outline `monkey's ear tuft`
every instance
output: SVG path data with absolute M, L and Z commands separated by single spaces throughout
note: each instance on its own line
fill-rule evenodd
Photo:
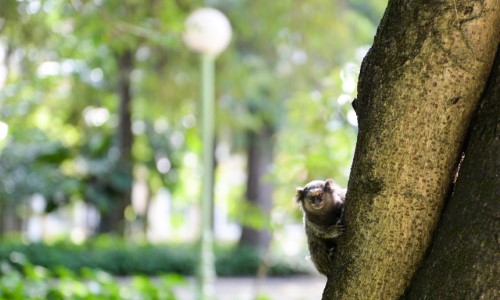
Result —
M 297 187 L 296 190 L 296 198 L 295 196 L 296 202 L 300 202 L 304 195 L 304 189 L 299 187 Z
M 328 190 L 329 191 L 333 190 L 334 182 L 332 179 L 327 179 L 325 182 L 324 190 Z

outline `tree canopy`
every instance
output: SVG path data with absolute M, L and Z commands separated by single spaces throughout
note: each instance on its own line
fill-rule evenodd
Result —
M 0 38 L 3 55 L 3 79 L 0 83 L 1 123 L 7 132 L 1 141 L 1 167 L 5 177 L 1 181 L 0 201 L 16 207 L 36 193 L 47 199 L 46 211 L 82 199 L 104 213 L 129 190 L 138 169 L 147 170 L 147 183 L 153 194 L 163 187 L 170 189 L 181 206 L 193 201 L 193 183 L 198 181 L 196 168 L 185 163 L 193 154 L 197 155 L 201 148 L 198 132 L 198 76 L 197 57 L 186 49 L 181 40 L 184 19 L 193 9 L 203 4 L 199 1 L 152 1 L 145 3 L 134 1 L 9 1 L 5 2 L 0 13 Z M 228 15 L 235 33 L 231 46 L 217 61 L 217 136 L 220 143 L 229 145 L 230 153 L 245 155 L 246 132 L 258 131 L 263 126 L 271 126 L 277 143 L 276 154 L 268 179 L 276 184 L 274 206 L 289 207 L 289 187 L 313 177 L 332 177 L 346 183 L 356 128 L 350 105 L 354 91 L 354 82 L 364 47 L 370 44 L 374 29 L 385 5 L 384 1 L 309 1 L 298 4 L 293 1 L 243 1 L 214 1 L 210 3 Z M 133 138 L 131 152 L 132 169 L 120 167 L 120 129 L 121 119 L 119 85 L 126 53 L 130 54 L 130 124 L 126 126 Z

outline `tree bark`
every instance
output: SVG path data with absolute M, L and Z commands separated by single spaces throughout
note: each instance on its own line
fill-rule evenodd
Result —
M 395 299 L 400 298 L 420 263 L 429 244 L 445 199 L 449 191 L 470 120 L 482 93 L 497 49 L 500 32 L 500 13 L 497 0 L 471 1 L 390 1 L 380 25 L 372 48 L 363 62 L 358 87 L 358 97 L 355 106 L 358 117 L 359 131 L 346 202 L 346 233 L 340 237 L 332 276 L 328 280 L 322 299 Z
M 248 132 L 248 160 L 247 165 L 248 171 L 246 198 L 252 208 L 256 208 L 259 212 L 259 216 L 265 218 L 264 223 L 268 223 L 271 214 L 273 190 L 274 190 L 273 184 L 265 177 L 269 174 L 274 158 L 274 130 L 269 126 L 265 126 L 258 132 Z M 255 228 L 251 226 L 244 225 L 238 246 L 253 247 L 264 251 L 269 244 L 271 237 L 269 229 L 265 228 Z
M 500 230 L 500 78 L 500 56 L 497 52 L 496 62 L 471 134 L 454 192 L 443 211 L 429 254 L 415 276 L 406 298 L 411 299 L 498 299 L 500 295 L 500 254 L 498 250 L 498 234 Z

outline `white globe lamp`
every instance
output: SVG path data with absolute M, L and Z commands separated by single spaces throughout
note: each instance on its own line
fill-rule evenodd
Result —
M 183 39 L 186 45 L 192 50 L 199 53 L 216 57 L 227 48 L 231 39 L 232 32 L 230 23 L 226 16 L 221 12 L 213 8 L 200 8 L 202 9 L 195 10 L 187 19 L 185 23 L 185 32 L 183 36 Z

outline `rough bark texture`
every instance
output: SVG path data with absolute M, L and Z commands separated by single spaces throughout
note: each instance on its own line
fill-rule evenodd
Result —
M 333 275 L 328 280 L 322 299 L 397 299 L 404 293 L 428 246 L 449 189 L 469 123 L 485 85 L 497 49 L 500 31 L 500 12 L 497 0 L 472 1 L 423 1 L 390 1 L 371 50 L 363 62 L 358 88 L 358 98 L 355 105 L 358 116 L 359 133 L 346 201 L 346 234 L 340 237 Z
M 274 154 L 274 130 L 268 127 L 264 127 L 258 133 L 250 132 L 248 136 L 248 172 L 246 198 L 251 206 L 259 209 L 263 216 L 269 219 L 272 207 L 273 185 L 266 177 L 268 175 L 273 162 Z M 271 237 L 269 230 L 252 228 L 244 225 L 239 243 L 239 246 L 254 247 L 264 251 L 269 244 Z
M 497 53 L 496 62 L 470 137 L 453 195 L 449 200 L 443 212 L 429 253 L 420 269 L 415 276 L 406 298 L 411 299 L 500 299 L 500 256 L 498 240 L 500 231 L 500 70 L 500 57 Z

